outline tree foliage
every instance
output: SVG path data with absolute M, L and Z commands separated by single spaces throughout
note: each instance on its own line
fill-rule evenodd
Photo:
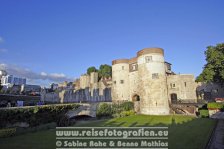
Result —
M 112 75 L 112 67 L 110 65 L 104 64 L 105 65 L 100 65 L 99 73 L 99 77 L 102 78 L 102 77 L 107 78 L 111 77 Z
M 98 72 L 98 71 L 93 65 L 91 68 L 90 66 L 87 70 L 87 74 L 89 74 L 89 76 L 91 72 Z
M 206 63 L 202 72 L 197 78 L 196 81 L 199 82 L 214 82 L 222 84 L 224 84 L 224 43 L 220 43 L 222 44 L 218 44 L 215 46 L 208 46 L 206 51 L 205 52 L 206 59 L 207 63 Z
M 88 68 L 87 70 L 87 74 L 90 75 L 91 72 L 98 72 L 99 74 L 99 79 L 102 78 L 107 78 L 112 77 L 112 67 L 110 65 L 104 64 L 102 66 L 101 64 L 99 70 L 93 66 Z

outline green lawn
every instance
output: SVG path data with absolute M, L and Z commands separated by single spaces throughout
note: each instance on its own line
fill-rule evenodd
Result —
M 76 124 L 77 127 L 82 126 L 88 127 L 89 126 L 115 126 L 119 127 L 124 126 L 132 127 L 149 126 L 169 126 L 169 149 L 203 149 L 210 135 L 215 124 L 215 120 L 208 119 L 196 118 L 188 116 L 157 116 L 137 115 L 133 116 L 122 118 L 118 118 L 107 120 L 101 120 L 92 122 L 81 122 Z M 55 149 L 55 130 L 50 130 L 46 131 L 42 131 L 13 137 L 9 138 L 0 139 L 0 148 L 7 148 L 14 149 L 12 148 L 35 149 Z

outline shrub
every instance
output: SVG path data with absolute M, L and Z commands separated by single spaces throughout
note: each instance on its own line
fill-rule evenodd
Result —
M 207 110 L 199 110 L 200 116 L 200 117 L 205 118 L 209 117 L 209 111 Z
M 134 110 L 130 110 L 128 111 L 122 111 L 121 113 L 117 113 L 114 115 L 112 116 L 117 117 L 123 117 L 135 115 L 135 114 Z
M 112 116 L 113 112 L 112 111 L 111 105 L 106 103 L 103 103 L 99 105 L 97 109 L 97 114 L 96 112 L 97 117 L 103 117 Z
M 5 129 L 0 129 L 0 138 L 9 137 L 15 135 L 16 131 L 16 128 L 7 128 Z
M 134 105 L 133 102 L 125 102 L 121 104 L 121 107 L 123 111 L 129 111 L 134 109 Z
M 214 103 L 209 103 L 207 104 L 207 108 L 212 108 L 219 109 L 223 109 L 224 107 L 224 103 L 220 103 L 212 102 Z
M 18 122 L 24 122 L 28 123 L 31 127 L 52 122 L 58 122 L 61 117 L 69 110 L 80 107 L 76 104 L 59 104 L 57 105 L 48 105 L 42 106 L 28 107 L 8 109 L 1 109 L 0 112 L 0 119 L 1 123 L 0 124 L 0 128 L 6 127 L 8 125 L 12 125 Z
M 122 117 L 130 115 L 130 114 L 134 113 L 134 106 L 132 102 L 124 102 L 120 104 L 118 103 L 109 104 L 105 103 L 100 104 L 98 108 L 97 109 L 97 117 Z

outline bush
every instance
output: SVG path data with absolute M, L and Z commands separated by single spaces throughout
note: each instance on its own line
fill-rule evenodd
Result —
M 60 118 L 64 116 L 67 111 L 79 107 L 79 105 L 75 104 L 63 104 L 59 105 L 49 105 L 32 107 L 28 107 L 8 109 L 1 109 L 0 112 L 0 119 L 1 123 L 0 124 L 0 128 L 3 128 L 9 126 L 7 125 L 12 125 L 18 122 L 24 122 L 28 123 L 31 127 L 41 125 L 39 124 L 44 124 L 52 122 L 58 122 Z
M 5 129 L 0 129 L 0 138 L 9 137 L 15 135 L 16 131 L 16 128 L 7 128 Z
M 101 103 L 97 109 L 97 112 L 96 113 L 97 117 L 108 117 L 112 116 L 113 112 L 112 111 L 111 105 L 106 103 L 102 103 L 102 105 Z
M 199 110 L 200 116 L 200 117 L 204 118 L 208 118 L 209 116 L 209 111 L 207 110 Z
M 131 110 L 127 111 L 123 111 L 120 113 L 116 113 L 112 116 L 115 117 L 123 117 L 135 115 L 135 114 L 134 110 Z
M 98 108 L 97 109 L 97 117 L 124 117 L 125 115 L 127 116 L 131 114 L 132 113 L 134 113 L 134 106 L 132 102 L 124 102 L 120 104 L 118 103 L 109 104 L 105 103 L 100 104 Z M 131 111 L 133 112 L 130 112 Z
M 123 111 L 129 111 L 134 109 L 134 105 L 133 102 L 125 102 L 121 104 L 121 107 Z
M 223 109 L 224 107 L 224 103 L 220 103 L 212 102 L 214 103 L 209 103 L 207 104 L 207 108 L 212 108 L 219 109 Z

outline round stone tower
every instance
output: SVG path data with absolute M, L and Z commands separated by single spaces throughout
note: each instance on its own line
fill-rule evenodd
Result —
M 142 114 L 159 115 L 164 115 L 169 114 L 169 108 L 168 99 L 166 77 L 164 59 L 164 53 L 163 49 L 159 48 L 147 48 L 142 50 L 137 53 L 138 73 L 138 91 L 140 98 L 140 113 Z
M 113 83 L 112 88 L 112 97 L 113 101 L 117 102 L 121 101 L 125 101 L 129 100 L 129 60 L 127 59 L 117 59 L 119 60 L 114 60 L 112 63 L 112 79 Z

